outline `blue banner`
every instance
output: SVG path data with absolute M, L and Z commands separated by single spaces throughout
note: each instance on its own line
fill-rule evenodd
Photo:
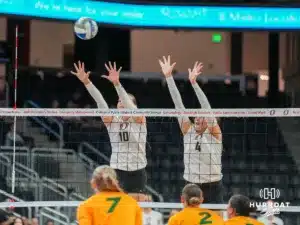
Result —
M 163 27 L 202 28 L 235 28 L 270 29 L 291 30 L 300 29 L 300 8 L 246 7 L 237 7 L 189 6 L 176 6 L 154 5 L 139 5 L 115 3 L 100 2 L 85 0 L 0 0 L 0 14 L 9 14 L 47 18 L 69 20 L 75 20 L 83 16 L 92 18 L 101 23 L 143 27 Z

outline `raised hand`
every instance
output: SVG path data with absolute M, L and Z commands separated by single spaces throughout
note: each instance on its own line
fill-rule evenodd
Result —
M 172 72 L 174 67 L 175 67 L 176 63 L 175 61 L 172 65 L 171 62 L 170 56 L 167 57 L 163 56 L 163 60 L 159 60 L 159 63 L 161 67 L 162 71 L 165 76 L 165 77 L 169 77 L 172 76 Z
M 106 63 L 105 66 L 108 72 L 108 76 L 106 75 L 102 75 L 101 77 L 105 78 L 111 82 L 115 85 L 119 84 L 119 80 L 120 72 L 122 68 L 121 66 L 117 71 L 116 62 L 113 63 L 113 66 L 111 62 L 109 62 L 108 65 Z
M 188 69 L 189 75 L 189 79 L 192 84 L 196 82 L 197 76 L 201 74 L 202 73 L 203 65 L 202 63 L 197 61 L 194 65 L 193 69 L 188 68 L 190 69 Z
M 76 72 L 71 71 L 72 74 L 76 76 L 77 76 L 77 77 L 80 81 L 86 85 L 86 84 L 90 83 L 89 77 L 90 73 L 90 71 L 86 72 L 85 71 L 85 66 L 83 62 L 81 63 L 79 60 L 78 64 L 74 63 L 74 65 Z

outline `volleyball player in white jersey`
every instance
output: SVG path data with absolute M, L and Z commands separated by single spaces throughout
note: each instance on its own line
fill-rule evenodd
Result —
M 222 170 L 221 159 L 223 147 L 222 146 L 222 137 L 221 130 L 217 122 L 216 118 L 208 118 L 196 117 L 192 123 L 188 117 L 179 118 L 179 123 L 184 139 L 184 174 L 183 178 L 189 183 L 193 183 L 198 184 L 203 191 L 204 195 L 204 203 L 221 203 L 223 200 Z M 174 104 L 177 109 L 185 109 L 183 102 L 172 75 L 172 71 L 176 63 L 171 64 L 170 56 L 159 61 L 162 71 L 166 78 L 167 84 Z M 196 81 L 197 76 L 201 74 L 202 67 L 203 67 L 201 63 L 196 62 L 193 69 L 189 69 L 189 79 L 200 103 L 202 108 L 207 109 L 212 109 L 207 98 Z
M 145 187 L 147 178 L 145 168 L 147 164 L 146 153 L 146 140 L 147 134 L 146 119 L 144 116 L 138 117 L 129 117 L 103 116 L 102 119 L 107 128 L 110 140 L 112 151 L 110 162 L 110 166 L 116 170 L 121 186 L 125 191 L 134 195 L 143 192 Z M 127 93 L 120 83 L 119 78 L 121 67 L 117 70 L 115 62 L 112 66 L 111 62 L 105 66 L 108 72 L 108 76 L 104 75 L 102 77 L 110 81 L 114 86 L 119 97 L 119 100 L 117 106 L 118 109 L 124 108 L 133 109 L 137 108 L 135 99 L 133 95 Z M 70 72 L 77 76 L 80 81 L 84 84 L 86 88 L 97 104 L 97 108 L 107 109 L 109 108 L 101 93 L 93 84 L 89 79 L 90 72 L 85 72 L 84 63 L 79 62 L 78 65 L 74 64 L 76 72 Z

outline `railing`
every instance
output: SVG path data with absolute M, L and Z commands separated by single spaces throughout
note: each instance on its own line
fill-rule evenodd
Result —
M 84 201 L 86 198 L 83 196 L 77 193 L 72 193 L 71 195 L 70 193 L 69 199 L 75 201 Z
M 85 158 L 89 158 L 83 153 L 83 149 L 84 147 L 91 151 L 93 153 L 100 157 L 104 160 L 109 163 L 109 158 L 107 156 L 100 152 L 100 151 L 90 144 L 86 142 L 81 142 L 79 146 L 78 151 L 80 155 L 85 155 Z M 163 196 L 156 191 L 152 188 L 150 186 L 146 185 L 146 187 L 147 191 L 158 198 L 160 202 L 163 202 Z M 89 159 L 89 161 L 94 161 L 91 159 Z M 97 163 L 93 163 L 96 165 L 97 165 Z
M 23 202 L 25 201 L 15 196 L 10 194 L 5 191 L 0 189 L 0 195 L 2 195 L 8 198 L 18 202 Z M 33 215 L 32 216 L 32 211 L 31 207 L 25 207 L 28 209 L 28 213 L 27 218 L 31 219 Z
M 46 224 L 47 220 L 51 220 L 55 222 L 53 223 L 57 225 L 59 224 L 64 225 L 68 225 L 70 224 L 70 220 L 68 216 L 60 212 L 55 210 L 48 207 L 45 207 L 41 209 L 39 215 L 40 213 L 40 224 Z M 45 220 L 44 221 L 44 216 L 47 219 Z
M 7 168 L 7 175 L 6 177 L 7 181 L 11 181 L 9 182 L 12 186 L 12 182 L 20 184 L 23 186 L 27 186 L 34 189 L 34 196 L 37 200 L 39 191 L 38 189 L 39 179 L 38 173 L 31 169 L 21 164 L 16 162 L 15 165 L 15 171 L 16 177 L 14 182 L 12 179 L 12 171 L 11 165 L 12 165 L 10 161 L 2 162 L 2 166 L 6 166 Z
M 61 149 L 64 145 L 64 131 L 62 122 L 61 122 L 55 118 L 51 117 L 48 117 L 44 119 L 50 123 L 48 124 L 44 121 L 37 117 L 30 117 L 30 119 L 31 119 L 43 128 L 56 137 L 59 141 L 59 146 Z M 28 108 L 32 107 L 35 108 L 40 108 L 39 105 L 38 105 L 32 101 L 27 101 L 24 106 L 25 108 L 29 107 Z M 49 124 L 54 124 L 58 127 L 58 132 L 53 129 Z M 26 131 L 27 123 L 26 125 L 26 120 L 24 120 L 24 128 Z
M 88 170 L 92 173 L 93 169 L 98 165 L 95 162 L 83 153 L 81 152 L 79 152 L 78 155 L 80 159 L 81 159 Z
M 25 147 L 15 147 L 16 153 L 17 151 L 16 158 L 16 162 L 20 163 L 28 167 L 30 167 L 30 153 L 29 148 Z M 14 152 L 14 148 L 10 146 L 0 146 L 0 149 L 1 153 L 5 155 L 10 157 L 11 161 L 12 160 Z
M 62 185 L 59 184 L 53 180 L 52 180 L 48 178 L 44 177 L 41 179 L 40 188 L 40 194 L 39 199 L 43 200 L 41 201 L 46 201 L 53 200 L 53 195 L 50 195 L 50 192 L 54 192 L 57 198 L 54 200 L 58 200 L 62 201 L 67 199 L 68 193 L 67 188 Z M 56 207 L 56 211 L 60 211 L 61 208 L 60 207 Z M 49 199 L 47 198 L 52 197 Z M 47 191 L 47 195 L 46 193 Z
M 57 179 L 53 178 L 56 182 L 66 186 L 67 187 L 71 185 L 77 188 L 75 192 L 83 193 L 87 193 L 87 190 L 89 190 L 88 183 L 90 169 L 89 168 L 73 149 L 46 148 L 33 148 L 31 156 L 31 169 L 38 170 L 35 167 L 37 162 L 39 162 L 39 157 L 42 159 L 46 159 L 46 161 L 56 160 L 59 167 L 59 171 L 56 171 L 59 176 Z M 43 176 L 49 176 L 49 172 L 54 172 L 46 167 L 41 169 L 44 169 L 45 175 Z M 55 170 L 53 176 L 56 176 Z
M 83 142 L 81 143 L 80 144 L 78 150 L 79 153 L 84 154 L 84 150 L 83 152 L 84 147 L 91 151 L 94 155 L 95 154 L 101 158 L 105 160 L 103 161 L 109 162 L 110 160 L 106 155 L 102 153 L 97 149 L 93 146 L 87 142 Z M 91 161 L 93 161 L 92 159 Z
M 2 177 L 8 177 L 9 172 L 9 168 L 7 168 L 7 165 L 10 165 L 10 159 L 6 156 L 2 154 L 0 154 L 0 173 Z

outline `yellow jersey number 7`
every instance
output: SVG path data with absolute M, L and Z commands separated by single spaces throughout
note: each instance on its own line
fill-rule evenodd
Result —
M 108 210 L 107 213 L 111 213 L 114 212 L 114 211 L 121 199 L 121 197 L 112 197 L 110 198 L 106 198 L 107 203 L 108 202 L 111 202 L 111 205 Z

